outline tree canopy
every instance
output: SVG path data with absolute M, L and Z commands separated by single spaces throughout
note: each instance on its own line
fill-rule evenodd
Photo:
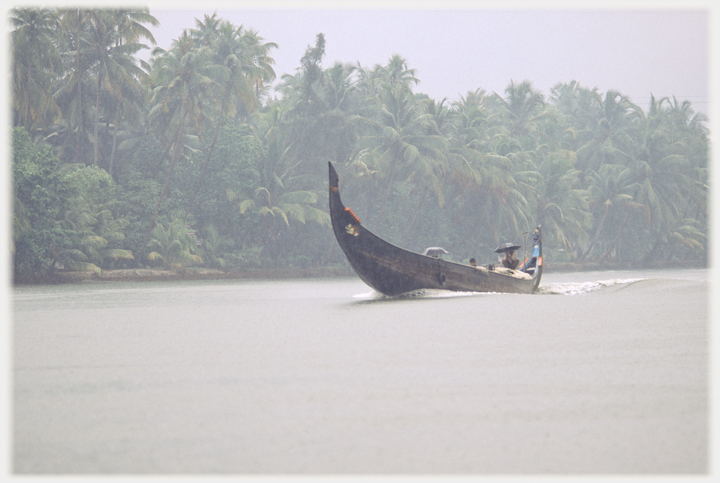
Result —
M 327 162 L 332 160 L 343 178 L 343 198 L 374 232 L 405 248 L 421 252 L 427 246 L 443 245 L 455 261 L 491 258 L 493 248 L 503 241 L 522 242 L 535 225 L 543 224 L 546 263 L 575 262 L 609 267 L 707 265 L 709 135 L 706 117 L 681 98 L 652 98 L 647 112 L 616 90 L 604 92 L 574 82 L 559 82 L 546 97 L 528 82 L 510 81 L 504 93 L 487 93 L 480 87 L 452 102 L 431 99 L 417 89 L 419 79 L 409 60 L 394 54 L 384 66 L 338 62 L 324 69 L 325 39 L 321 32 L 299 60 L 296 73 L 277 76 L 272 55 L 279 46 L 247 28 L 209 14 L 179 34 L 169 49 L 154 48 L 147 63 L 136 56 L 155 42 L 149 28 L 158 24 L 146 8 L 97 9 L 79 8 L 18 8 L 11 10 L 13 152 L 13 263 L 15 280 L 41 276 L 59 269 L 94 270 L 162 265 L 168 267 L 200 265 L 236 270 L 263 267 L 314 267 L 345 266 L 344 258 L 334 241 L 327 214 Z

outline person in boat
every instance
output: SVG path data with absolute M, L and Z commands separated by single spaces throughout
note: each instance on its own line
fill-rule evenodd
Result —
M 508 250 L 505 255 L 502 259 L 502 265 L 507 268 L 515 270 L 520 262 L 515 253 L 515 250 Z
M 498 262 L 500 266 L 514 270 L 519 266 L 520 260 L 517 258 L 516 251 L 521 246 L 510 243 L 506 243 L 500 246 L 494 251 L 500 254 Z
M 534 233 L 532 238 L 533 242 L 533 254 L 528 258 L 525 261 L 519 269 L 521 271 L 528 273 L 533 273 L 537 265 L 537 257 L 539 254 L 538 248 L 539 236 L 536 229 Z

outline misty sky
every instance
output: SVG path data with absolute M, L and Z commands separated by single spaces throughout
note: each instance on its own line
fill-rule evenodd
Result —
M 314 44 L 318 32 L 325 34 L 326 50 L 323 66 L 327 68 L 336 62 L 359 63 L 364 67 L 385 64 L 395 52 L 404 57 L 421 82 L 415 89 L 433 98 L 454 100 L 477 88 L 502 94 L 511 81 L 518 83 L 527 80 L 546 96 L 557 82 L 577 81 L 586 87 L 597 87 L 602 93 L 612 89 L 619 91 L 646 109 L 651 92 L 656 98 L 670 96 L 691 101 L 695 109 L 709 114 L 710 11 L 706 8 L 679 8 L 620 10 L 598 9 L 498 9 L 463 8 L 441 9 L 441 2 L 425 3 L 422 9 L 332 9 L 306 6 L 295 9 L 227 8 L 227 1 L 207 8 L 198 7 L 199 3 L 182 4 L 182 10 L 170 10 L 167 3 L 150 4 L 150 12 L 162 23 L 153 32 L 160 47 L 168 48 L 185 28 L 195 28 L 195 19 L 216 11 L 219 17 L 258 32 L 260 36 L 279 45 L 272 55 L 276 61 L 275 70 L 278 75 L 295 72 L 307 47 Z

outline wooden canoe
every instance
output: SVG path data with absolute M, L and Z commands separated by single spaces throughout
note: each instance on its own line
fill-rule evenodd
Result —
M 542 245 L 540 227 L 535 230 L 533 250 L 524 270 L 512 270 L 504 268 L 492 269 L 485 267 L 460 264 L 406 250 L 389 243 L 365 229 L 360 220 L 351 210 L 343 205 L 339 191 L 339 177 L 333 165 L 329 162 L 329 204 L 333 231 L 340 246 L 357 275 L 369 286 L 385 295 L 394 296 L 421 289 L 435 289 L 466 292 L 488 292 L 533 293 L 539 286 L 542 274 Z

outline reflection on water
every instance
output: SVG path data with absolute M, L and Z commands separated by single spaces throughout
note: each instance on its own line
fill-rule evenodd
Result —
M 355 278 L 260 283 L 231 281 L 16 287 L 13 292 L 13 471 L 24 474 L 112 473 L 365 474 L 629 473 L 678 474 L 707 472 L 708 376 L 707 326 L 708 270 L 603 272 L 544 275 L 541 295 L 451 293 L 429 290 L 394 299 L 379 295 Z

